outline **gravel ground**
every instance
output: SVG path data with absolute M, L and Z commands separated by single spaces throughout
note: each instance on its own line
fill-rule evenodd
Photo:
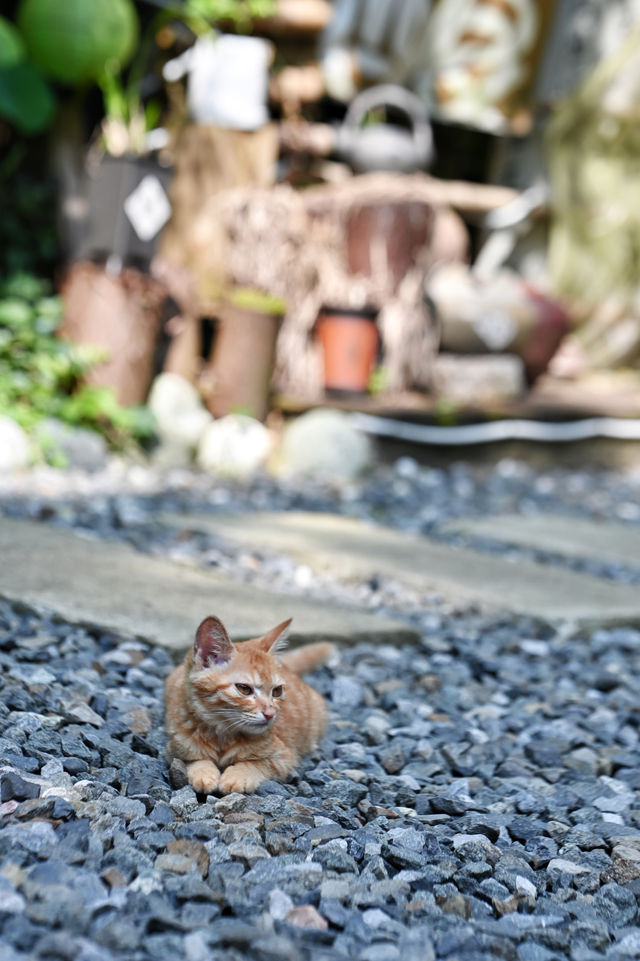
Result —
M 363 644 L 343 650 L 339 661 L 309 678 L 330 702 L 332 724 L 322 746 L 285 786 L 268 781 L 255 795 L 204 799 L 171 784 L 163 758 L 162 683 L 172 664 L 168 652 L 0 606 L 0 961 L 24 959 L 242 961 L 357 959 L 364 961 L 501 958 L 528 961 L 640 958 L 640 762 L 639 715 L 640 631 L 619 628 L 576 637 L 535 622 L 417 596 L 392 583 L 343 584 L 311 573 L 285 558 L 231 550 L 213 539 L 167 532 L 155 520 L 158 511 L 264 509 L 335 510 L 433 534 L 441 522 L 462 514 L 544 510 L 640 522 L 640 473 L 538 472 L 509 460 L 490 468 L 425 469 L 405 458 L 347 490 L 285 488 L 263 479 L 245 487 L 218 485 L 198 474 L 154 475 L 138 467 L 88 476 L 36 471 L 25 481 L 0 483 L 0 511 L 95 530 L 102 536 L 128 539 L 137 547 L 220 566 L 241 579 L 405 615 L 422 629 L 422 643 L 401 649 Z M 626 573 L 603 568 L 606 577 Z

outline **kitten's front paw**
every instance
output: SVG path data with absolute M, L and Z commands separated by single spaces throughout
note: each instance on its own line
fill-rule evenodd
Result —
M 209 794 L 215 792 L 218 788 L 220 780 L 220 772 L 213 762 L 206 760 L 192 762 L 187 765 L 187 773 L 189 782 L 196 792 L 200 793 Z
M 233 793 L 249 793 L 255 791 L 261 782 L 265 779 L 263 774 L 252 765 L 245 763 L 238 763 L 227 768 L 221 776 L 219 784 L 220 789 L 224 794 Z

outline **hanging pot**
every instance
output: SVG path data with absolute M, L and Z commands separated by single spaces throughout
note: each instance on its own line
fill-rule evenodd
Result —
M 380 339 L 376 322 L 377 312 L 374 308 L 346 309 L 325 306 L 320 311 L 315 328 L 316 337 L 321 346 L 323 360 L 325 392 L 331 396 L 345 396 L 367 393 L 370 378 L 378 358 Z
M 390 84 L 386 84 L 369 88 L 358 95 L 352 102 L 347 112 L 342 127 L 338 130 L 336 148 L 337 152 L 359 172 L 382 171 L 408 172 L 425 169 L 433 155 L 432 133 L 426 112 L 420 100 L 406 89 Z M 374 110 L 382 107 L 392 107 L 406 116 L 410 124 L 410 128 L 388 123 L 375 123 L 363 126 L 369 114 Z

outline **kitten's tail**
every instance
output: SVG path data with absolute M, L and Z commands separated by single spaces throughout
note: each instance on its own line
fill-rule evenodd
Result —
M 289 670 L 299 675 L 313 670 L 323 665 L 336 654 L 336 646 L 328 642 L 318 642 L 279 654 L 279 659 Z

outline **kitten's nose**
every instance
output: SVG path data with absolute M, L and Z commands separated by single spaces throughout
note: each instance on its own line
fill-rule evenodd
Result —
M 274 708 L 269 706 L 264 708 L 262 712 L 265 719 L 270 720 L 275 716 L 276 712 Z

